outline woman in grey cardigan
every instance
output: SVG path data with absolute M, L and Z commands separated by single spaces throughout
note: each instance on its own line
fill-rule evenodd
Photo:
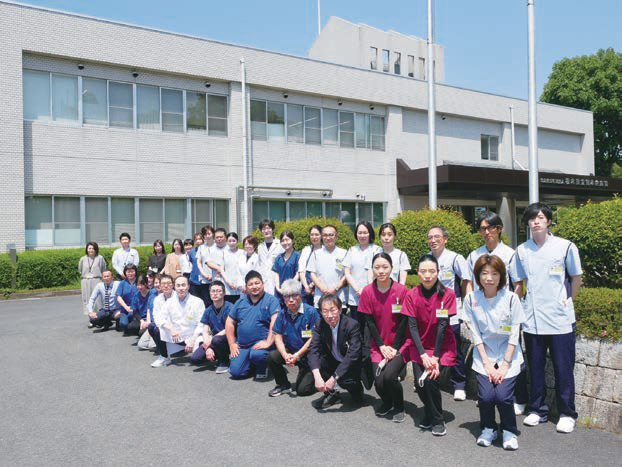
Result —
M 84 314 L 88 314 L 88 305 L 91 295 L 97 284 L 102 281 L 102 272 L 107 269 L 107 264 L 104 258 L 99 255 L 99 248 L 97 242 L 88 242 L 85 249 L 85 255 L 80 259 L 78 267 L 81 276 L 82 308 Z

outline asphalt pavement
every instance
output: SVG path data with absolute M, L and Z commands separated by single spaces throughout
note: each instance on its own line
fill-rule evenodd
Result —
M 149 365 L 156 358 L 151 352 L 137 350 L 135 337 L 125 337 L 113 330 L 101 333 L 86 328 L 87 319 L 80 312 L 80 296 L 0 301 L 0 465 L 232 465 L 298 465 L 323 464 L 364 466 L 369 465 L 509 465 L 618 466 L 622 457 L 622 437 L 611 433 L 579 427 L 571 434 L 557 434 L 553 422 L 531 428 L 523 426 L 519 416 L 519 451 L 505 452 L 498 441 L 487 449 L 474 444 L 479 433 L 479 414 L 474 401 L 455 402 L 449 393 L 442 393 L 448 435 L 437 438 L 415 426 L 424 410 L 409 381 L 404 382 L 407 418 L 401 425 L 374 415 L 373 406 L 379 402 L 374 390 L 366 392 L 366 406 L 355 410 L 344 395 L 344 404 L 319 413 L 310 405 L 318 396 L 269 398 L 266 393 L 275 386 L 273 381 L 231 381 L 227 374 L 216 375 L 211 368 L 191 366 L 184 356 L 168 367 L 155 369 Z

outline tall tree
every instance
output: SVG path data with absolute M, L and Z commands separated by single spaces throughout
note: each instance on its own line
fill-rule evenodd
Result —
M 599 50 L 596 54 L 563 59 L 555 63 L 540 100 L 544 102 L 592 111 L 594 120 L 594 139 L 596 175 L 610 176 L 615 163 L 622 163 L 622 54 L 615 52 L 613 48 Z

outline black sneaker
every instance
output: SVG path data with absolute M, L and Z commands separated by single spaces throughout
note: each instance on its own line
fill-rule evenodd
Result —
M 444 423 L 440 423 L 442 424 L 434 425 L 432 429 L 432 434 L 435 436 L 443 436 L 447 434 L 446 428 Z
M 418 427 L 425 430 L 432 428 L 432 423 L 426 418 L 424 418 L 419 422 Z
M 279 386 L 277 385 L 273 390 L 269 391 L 269 396 L 272 397 L 277 397 L 284 394 L 289 393 L 292 391 L 291 385 L 285 386 Z
M 406 420 L 405 413 L 404 411 L 400 411 L 393 416 L 392 421 L 395 423 L 401 423 L 405 421 Z
M 392 409 L 392 405 L 383 403 L 375 410 L 375 414 L 378 416 L 384 416 L 388 414 Z
M 316 409 L 325 409 L 334 405 L 341 402 L 341 396 L 339 392 L 333 391 L 324 393 L 320 399 L 316 400 L 313 404 Z

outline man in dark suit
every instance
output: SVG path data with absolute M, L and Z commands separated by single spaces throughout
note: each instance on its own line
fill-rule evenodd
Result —
M 363 405 L 363 388 L 361 382 L 361 338 L 359 325 L 357 321 L 347 316 L 342 314 L 342 302 L 336 294 L 324 294 L 318 303 L 322 318 L 314 329 L 308 355 L 308 362 L 314 376 L 316 389 L 323 394 L 321 398 L 314 402 L 314 406 L 319 409 L 327 408 L 341 401 L 341 396 L 335 388 L 337 384 L 349 392 L 356 405 Z

